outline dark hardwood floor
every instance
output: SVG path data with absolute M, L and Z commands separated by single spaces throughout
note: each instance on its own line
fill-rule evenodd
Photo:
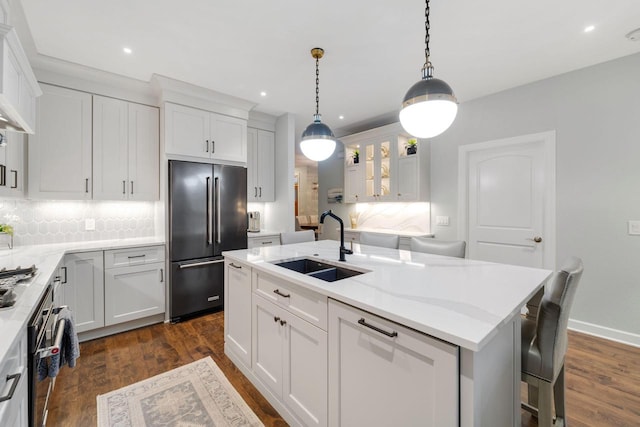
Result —
M 175 324 L 161 324 L 87 342 L 81 344 L 81 356 L 75 369 L 64 368 L 59 375 L 51 404 L 48 426 L 96 426 L 96 396 L 164 372 L 210 355 L 247 403 L 266 426 L 286 426 L 287 424 L 224 354 L 223 311 Z M 640 349 L 577 333 L 570 332 L 568 353 L 566 359 L 566 391 L 568 423 L 571 427 L 590 426 L 640 426 Z M 523 411 L 522 427 L 538 426 L 536 420 Z

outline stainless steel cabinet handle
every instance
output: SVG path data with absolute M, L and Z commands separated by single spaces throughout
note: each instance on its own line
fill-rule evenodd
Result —
M 18 172 L 17 170 L 11 170 L 11 173 L 13 174 L 13 178 L 14 184 L 10 187 L 13 189 L 17 188 Z
M 124 179 L 122 182 L 123 187 L 122 188 L 122 193 L 123 195 L 126 194 L 126 182 Z
M 279 289 L 275 289 L 277 290 L 272 291 L 276 294 L 285 298 L 290 298 L 290 294 L 284 294 L 279 291 Z
M 161 283 L 164 282 L 164 274 L 163 270 L 165 269 L 161 268 L 160 269 L 160 281 Z
M 60 283 L 65 284 L 67 283 L 67 268 L 68 267 L 64 266 L 60 268 L 64 271 L 64 280 Z
M 242 269 L 242 266 L 237 265 L 232 262 L 233 263 L 228 264 L 232 267 L 238 269 Z
M 394 331 L 392 332 L 388 332 L 373 325 L 366 323 L 365 319 L 363 318 L 362 318 L 358 320 L 358 324 L 364 326 L 373 330 L 389 337 L 397 337 L 398 333 Z
M 2 402 L 10 400 L 13 396 L 18 384 L 21 377 L 21 373 L 15 373 L 17 374 L 7 375 L 6 380 L 8 382 L 12 380 L 13 380 L 13 382 L 9 390 L 7 395 L 3 396 L 0 397 L 0 402 Z
M 207 200 L 206 222 L 207 244 L 210 245 L 212 244 L 212 225 L 213 227 L 212 218 L 212 199 L 210 177 L 206 177 L 206 196 Z
M 217 225 L 216 229 L 217 237 L 216 239 L 217 243 L 221 243 L 221 210 L 220 189 L 219 178 L 215 177 L 215 186 L 216 196 L 215 200 L 216 204 L 216 219 Z
M 224 262 L 224 258 L 220 260 L 208 261 L 195 263 L 187 264 L 183 264 L 178 267 L 181 269 L 190 268 L 213 264 L 222 263 Z

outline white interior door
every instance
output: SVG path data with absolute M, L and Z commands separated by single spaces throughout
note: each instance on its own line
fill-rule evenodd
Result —
M 461 147 L 461 159 L 464 163 L 465 173 L 460 182 L 465 187 L 461 193 L 466 195 L 464 220 L 466 227 L 461 227 L 468 244 L 468 258 L 541 268 L 554 268 L 555 250 L 555 181 L 554 172 L 555 134 L 550 132 Z

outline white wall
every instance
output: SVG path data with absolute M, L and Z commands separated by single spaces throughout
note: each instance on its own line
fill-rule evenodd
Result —
M 432 218 L 438 215 L 450 215 L 452 226 L 442 227 L 432 224 L 433 233 L 444 239 L 455 239 L 457 235 L 457 166 L 459 146 L 496 139 L 552 130 L 556 130 L 557 192 L 557 266 L 569 255 L 582 257 L 585 269 L 571 314 L 573 327 L 640 345 L 640 317 L 638 309 L 640 298 L 640 236 L 627 235 L 627 221 L 640 218 L 640 53 L 461 104 L 457 119 L 448 131 L 431 141 L 431 170 Z

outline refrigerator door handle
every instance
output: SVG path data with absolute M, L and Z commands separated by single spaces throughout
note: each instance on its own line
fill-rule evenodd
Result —
M 219 179 L 217 176 L 215 179 L 215 189 L 216 195 L 215 199 L 216 205 L 216 224 L 217 222 L 216 231 L 216 241 L 219 245 L 221 242 L 221 211 L 220 194 L 220 190 Z
M 221 260 L 206 261 L 179 265 L 179 269 L 183 269 L 196 267 L 214 264 L 223 263 L 225 259 L 219 259 Z
M 211 245 L 213 240 L 212 231 L 212 227 L 213 223 L 212 218 L 212 197 L 211 188 L 210 177 L 206 177 L 206 205 L 207 203 L 206 212 L 206 222 L 207 244 Z

